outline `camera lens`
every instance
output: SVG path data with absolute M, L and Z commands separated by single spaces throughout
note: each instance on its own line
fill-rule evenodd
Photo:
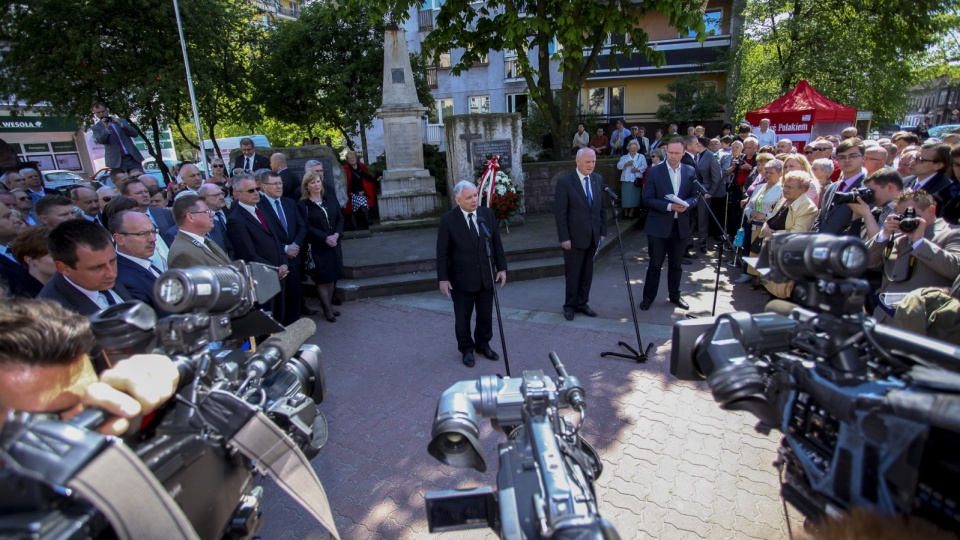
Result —
M 865 270 L 869 259 L 866 247 L 859 238 L 824 234 L 797 233 L 789 235 L 777 247 L 771 254 L 772 266 L 786 277 L 798 281 L 804 281 L 826 277 L 860 277 Z
M 241 305 L 246 297 L 247 285 L 242 274 L 232 267 L 196 267 L 170 270 L 161 275 L 154 286 L 154 294 L 160 308 L 171 313 L 181 313 L 193 311 L 216 313 L 228 312 Z

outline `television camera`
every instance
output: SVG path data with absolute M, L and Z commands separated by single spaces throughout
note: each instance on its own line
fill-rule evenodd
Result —
M 443 464 L 485 472 L 487 465 L 479 439 L 481 417 L 490 417 L 494 427 L 506 435 L 507 440 L 498 444 L 500 465 L 496 491 L 488 486 L 471 489 L 434 492 L 425 495 L 429 530 L 433 532 L 489 527 L 507 539 L 620 539 L 610 522 L 600 516 L 593 484 L 603 470 L 597 451 L 579 435 L 585 412 L 584 390 L 577 378 L 569 375 L 555 353 L 550 353 L 550 359 L 558 375 L 556 382 L 540 370 L 525 371 L 521 378 L 482 377 L 478 380 L 458 382 L 443 392 L 438 401 L 428 452 Z M 576 428 L 559 414 L 559 410 L 569 407 L 580 413 Z
M 758 430 L 778 429 L 783 433 L 777 465 L 781 472 L 781 496 L 815 523 L 856 507 L 867 507 L 879 513 L 917 516 L 951 532 L 960 529 L 960 513 L 956 512 L 960 491 L 960 461 L 953 450 L 960 442 L 960 348 L 875 323 L 862 312 L 867 285 L 859 279 L 869 262 L 866 247 L 859 239 L 822 234 L 777 234 L 763 246 L 757 268 L 773 281 L 796 280 L 794 300 L 802 304 L 785 313 L 735 313 L 720 315 L 714 320 L 685 320 L 674 324 L 670 373 L 682 380 L 705 380 L 721 409 L 748 411 L 760 420 Z
M 0 481 L 16 487 L 0 491 L 0 537 L 79 538 L 144 537 L 145 532 L 121 522 L 125 515 L 164 511 L 185 523 L 183 535 L 190 538 L 253 538 L 262 525 L 259 507 L 264 489 L 255 483 L 260 475 L 270 476 L 337 538 L 325 492 L 309 463 L 327 440 L 327 422 L 316 406 L 324 400 L 326 384 L 319 347 L 303 344 L 316 332 L 314 322 L 304 318 L 284 329 L 256 307 L 280 291 L 276 268 L 237 261 L 228 266 L 169 270 L 156 280 L 154 292 L 159 306 L 173 314 L 158 321 L 155 312 L 143 302 L 128 302 L 109 307 L 90 319 L 98 346 L 113 364 L 137 353 L 161 352 L 173 360 L 181 376 L 176 396 L 141 423 L 138 431 L 124 435 L 125 444 L 146 467 L 142 474 L 155 477 L 159 509 L 130 508 L 123 497 L 85 497 L 76 479 L 121 441 L 92 432 L 106 419 L 102 410 L 90 409 L 65 422 L 55 415 L 13 413 L 0 435 Z M 253 352 L 239 348 L 250 337 L 273 333 Z

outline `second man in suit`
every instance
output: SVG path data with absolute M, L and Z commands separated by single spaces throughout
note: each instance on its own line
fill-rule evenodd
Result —
M 697 203 L 693 184 L 696 174 L 693 167 L 680 163 L 684 153 L 684 142 L 677 137 L 666 144 L 666 161 L 650 169 L 643 190 L 644 206 L 650 210 L 644 230 L 648 238 L 649 260 L 643 291 L 643 299 L 639 307 L 647 311 L 657 296 L 663 263 L 668 259 L 668 300 L 683 309 L 688 309 L 689 305 L 680 297 L 680 287 L 682 275 L 682 258 L 685 247 L 689 244 L 692 233 L 691 226 L 691 212 Z M 675 201 L 682 200 L 683 204 Z
M 566 320 L 573 320 L 575 311 L 591 317 L 598 315 L 588 305 L 593 273 L 593 261 L 596 251 L 606 234 L 605 212 L 603 206 L 603 182 L 599 175 L 593 173 L 596 163 L 596 153 L 591 149 L 585 148 L 578 151 L 576 158 L 576 170 L 559 178 L 556 187 L 554 209 L 559 241 L 563 249 L 565 280 L 565 298 L 563 309 Z
M 186 195 L 174 201 L 173 214 L 178 226 L 178 231 L 170 247 L 168 264 L 170 268 L 188 268 L 194 266 L 217 266 L 229 264 L 231 259 L 208 234 L 215 226 L 215 216 L 201 198 L 193 195 Z
M 300 279 L 301 250 L 306 234 L 305 218 L 300 212 L 296 203 L 293 199 L 284 196 L 284 184 L 279 174 L 271 170 L 260 172 L 258 179 L 261 190 L 261 196 L 258 207 L 266 218 L 268 225 L 279 237 L 289 271 L 284 290 L 285 298 L 284 306 L 285 312 L 281 324 L 288 325 L 299 319 L 302 307 L 307 315 L 318 313 L 302 305 Z
M 153 308 L 160 318 L 167 314 L 159 309 L 154 299 L 153 289 L 155 281 L 161 276 L 162 270 L 155 266 L 151 259 L 155 252 L 158 235 L 158 231 L 147 216 L 135 211 L 129 210 L 120 212 L 112 216 L 108 224 L 108 228 L 115 241 L 117 252 L 118 281 L 123 284 L 132 297 L 145 303 Z
M 456 336 L 463 363 L 469 367 L 475 366 L 474 351 L 494 361 L 499 359 L 499 355 L 488 344 L 493 337 L 492 326 L 493 288 L 495 284 L 491 277 L 491 263 L 495 266 L 496 272 L 495 280 L 502 286 L 506 283 L 506 258 L 492 209 L 478 206 L 479 201 L 478 190 L 471 182 L 461 181 L 454 188 L 454 197 L 458 206 L 445 213 L 440 220 L 437 243 L 437 271 L 440 291 L 454 302 Z M 471 339 L 470 322 L 475 308 L 477 313 L 475 330 Z M 491 240 L 492 261 L 487 257 L 486 244 L 488 232 Z

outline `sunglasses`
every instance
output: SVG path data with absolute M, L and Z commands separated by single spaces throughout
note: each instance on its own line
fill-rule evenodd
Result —
M 211 166 L 214 168 L 222 168 L 226 167 L 222 164 L 215 164 Z
M 242 193 L 245 193 L 252 194 L 257 192 L 261 190 L 258 188 L 250 188 L 252 189 L 245 190 L 241 190 Z
M 113 200 L 113 197 L 106 196 L 108 197 L 101 197 L 101 199 L 100 200 L 104 202 L 109 202 Z
M 915 159 L 915 162 L 920 163 L 929 162 L 934 163 L 937 161 L 933 159 L 924 158 L 924 157 L 920 155 L 916 155 L 914 159 Z

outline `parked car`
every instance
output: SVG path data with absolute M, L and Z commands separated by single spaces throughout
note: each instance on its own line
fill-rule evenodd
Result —
M 945 135 L 956 131 L 960 131 L 960 124 L 947 124 L 933 127 L 928 130 L 929 137 L 934 137 L 941 138 Z
M 45 188 L 55 189 L 63 195 L 67 196 L 71 188 L 89 184 L 87 180 L 71 171 L 61 170 L 42 171 Z

